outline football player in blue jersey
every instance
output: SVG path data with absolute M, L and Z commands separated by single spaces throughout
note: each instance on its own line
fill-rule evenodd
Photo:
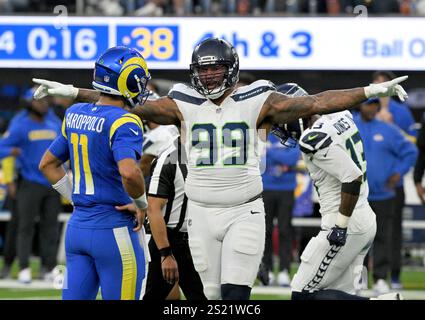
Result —
M 138 51 L 124 47 L 113 47 L 102 54 L 95 64 L 93 87 L 100 92 L 100 99 L 95 103 L 78 103 L 70 107 L 66 112 L 62 127 L 62 133 L 51 145 L 44 155 L 40 163 L 40 169 L 57 191 L 73 202 L 74 210 L 68 225 L 65 242 L 67 269 L 63 292 L 63 299 L 95 299 L 100 286 L 103 299 L 139 299 L 142 281 L 145 275 L 145 258 L 138 231 L 142 228 L 142 223 L 147 205 L 143 175 L 137 163 L 141 156 L 143 137 L 141 119 L 127 111 L 137 103 L 143 104 L 149 93 L 146 86 L 150 76 L 144 59 Z M 133 202 L 138 209 L 136 217 L 130 212 L 119 211 L 115 208 Z M 64 171 L 62 164 L 70 159 L 73 176 L 72 182 Z

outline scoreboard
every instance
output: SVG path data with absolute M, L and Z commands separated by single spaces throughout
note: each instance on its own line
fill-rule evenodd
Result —
M 111 46 L 122 45 L 138 48 L 147 61 L 150 69 L 187 69 L 191 60 L 191 53 L 196 44 L 208 37 L 221 37 L 231 42 L 238 51 L 241 61 L 241 69 L 286 70 L 374 70 L 378 69 L 401 70 L 425 70 L 425 18 L 286 18 L 252 18 L 197 18 L 83 17 L 62 17 L 60 21 L 55 17 L 0 16 L 0 68 L 93 68 L 93 63 L 102 52 Z

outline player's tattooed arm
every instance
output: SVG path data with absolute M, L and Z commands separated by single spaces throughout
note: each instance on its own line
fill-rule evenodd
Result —
M 165 125 L 171 125 L 169 124 L 179 125 L 183 119 L 181 114 L 176 103 L 171 99 L 167 97 L 162 97 L 156 100 L 147 100 L 143 105 L 139 105 L 134 108 L 131 111 L 142 119 Z
M 95 90 L 79 88 L 77 97 L 76 98 L 77 101 L 84 102 L 96 102 L 99 100 L 100 96 L 100 92 Z
M 311 95 L 303 97 L 296 97 L 292 98 L 276 92 L 269 95 L 265 103 L 266 112 L 265 117 L 270 119 L 271 123 L 289 123 L 299 118 L 306 117 L 316 114 L 324 114 L 336 112 L 351 108 L 357 105 L 366 99 L 364 88 L 353 88 L 355 89 L 339 90 L 332 90 L 323 92 L 315 95 Z

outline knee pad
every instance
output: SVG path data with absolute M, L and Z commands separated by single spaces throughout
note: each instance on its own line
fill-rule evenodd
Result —
M 249 300 L 251 291 L 251 287 L 242 285 L 226 284 L 222 284 L 221 287 L 221 291 L 222 299 L 225 300 Z
M 204 293 L 208 300 L 220 300 L 221 298 L 220 290 L 219 286 L 211 283 L 206 283 L 203 285 L 204 289 Z

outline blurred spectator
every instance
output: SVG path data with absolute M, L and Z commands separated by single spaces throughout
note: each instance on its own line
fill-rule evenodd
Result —
M 328 2 L 331 2 L 327 0 L 298 0 L 299 6 L 299 12 L 303 13 L 318 14 L 324 14 L 328 12 Z M 334 7 L 333 10 L 335 10 Z
M 390 271 L 392 259 L 392 239 L 395 235 L 393 229 L 393 224 L 396 194 L 395 189 L 402 178 L 415 163 L 417 155 L 416 147 L 409 141 L 405 138 L 397 127 L 379 120 L 375 119 L 380 107 L 380 103 L 379 99 L 370 99 L 360 106 L 360 114 L 355 116 L 354 119 L 358 128 L 363 141 L 364 153 L 366 157 L 367 167 L 367 179 L 369 186 L 369 201 L 372 208 L 376 214 L 377 222 L 377 229 L 373 249 L 373 271 L 374 289 L 377 294 L 383 294 L 389 292 L 389 287 L 386 281 Z
M 166 0 L 147 0 L 145 4 L 141 7 L 137 8 L 137 10 L 133 13 L 137 16 L 162 16 L 164 13 L 164 8 L 166 4 Z
M 272 256 L 273 250 L 272 239 L 272 235 L 274 227 L 274 221 L 277 217 L 277 223 L 279 234 L 279 273 L 277 279 L 277 284 L 281 286 L 289 286 L 290 282 L 289 273 L 290 269 L 292 246 L 292 226 L 291 222 L 294 203 L 294 191 L 296 187 L 296 172 L 295 168 L 300 157 L 300 152 L 298 147 L 290 148 L 281 144 L 279 139 L 271 133 L 268 137 L 266 159 L 266 169 L 262 176 L 264 188 L 263 197 L 266 215 L 266 238 L 264 254 L 262 262 L 264 267 L 269 273 L 270 283 L 276 282 L 273 272 L 273 261 Z
M 378 119 L 390 123 L 394 123 L 398 127 L 399 127 L 409 140 L 415 143 L 416 141 L 417 132 L 415 128 L 415 122 L 412 114 L 407 104 L 401 102 L 393 98 L 388 97 L 380 98 L 380 105 L 381 107 L 377 115 Z M 396 77 L 395 74 L 390 71 L 376 71 L 372 76 L 373 83 L 380 83 L 394 79 Z
M 11 148 L 19 147 L 22 151 L 19 161 L 21 165 L 21 171 L 22 179 L 17 187 L 16 198 L 18 218 L 17 249 L 20 271 L 18 275 L 18 280 L 25 283 L 31 282 L 32 278 L 29 262 L 32 247 L 36 218 L 39 217 L 40 233 L 41 277 L 47 279 L 51 276 L 51 272 L 56 265 L 56 258 L 59 228 L 58 223 L 58 215 L 61 209 L 60 197 L 38 169 L 38 165 L 44 152 L 60 132 L 61 122 L 49 109 L 48 100 L 32 100 L 33 90 L 29 90 L 25 95 L 27 101 L 27 109 L 19 113 L 13 118 L 6 134 L 0 141 L 0 154 Z
M 122 6 L 121 5 L 119 0 L 86 0 L 86 2 L 85 13 L 89 15 L 95 15 L 118 16 L 122 16 L 124 13 L 124 7 Z
M 349 14 L 353 14 L 356 6 L 362 5 L 366 7 L 368 14 L 393 14 L 400 13 L 400 5 L 398 0 L 341 0 L 342 6 L 345 12 Z M 315 1 L 311 0 L 309 1 Z
M 0 12 L 37 12 L 52 13 L 55 6 L 60 5 L 66 6 L 69 13 L 93 15 L 122 16 L 120 15 L 153 16 L 171 15 L 180 16 L 196 14 L 209 15 L 245 15 L 274 14 L 282 12 L 293 14 L 301 13 L 313 15 L 317 14 L 334 16 L 342 13 L 353 15 L 356 6 L 362 5 L 367 9 L 367 13 L 373 15 L 397 14 L 408 15 L 425 15 L 425 0 L 86 0 L 81 2 L 73 0 L 63 0 L 59 3 L 53 0 L 0 0 Z
M 416 14 L 419 15 L 425 15 L 425 0 L 418 0 L 416 4 Z
M 13 7 L 10 0 L 0 0 L 0 12 L 7 13 L 9 13 L 13 11 Z
M 393 235 L 391 238 L 392 257 L 391 262 L 391 285 L 393 289 L 397 290 L 401 289 L 400 276 L 402 261 L 402 220 L 405 203 L 404 180 L 402 175 L 395 187 L 395 203 L 392 229 Z M 379 98 L 380 102 L 380 110 L 378 111 L 377 118 L 385 122 L 392 123 L 398 127 L 406 138 L 413 143 L 416 143 L 417 132 L 415 128 L 415 121 L 409 108 L 406 104 L 389 97 Z M 389 71 L 378 71 L 373 74 L 372 79 L 374 83 L 379 83 L 392 80 L 396 77 L 395 74 Z
M 251 11 L 251 4 L 249 0 L 238 0 L 237 3 L 236 9 L 236 13 L 239 15 L 248 15 Z

